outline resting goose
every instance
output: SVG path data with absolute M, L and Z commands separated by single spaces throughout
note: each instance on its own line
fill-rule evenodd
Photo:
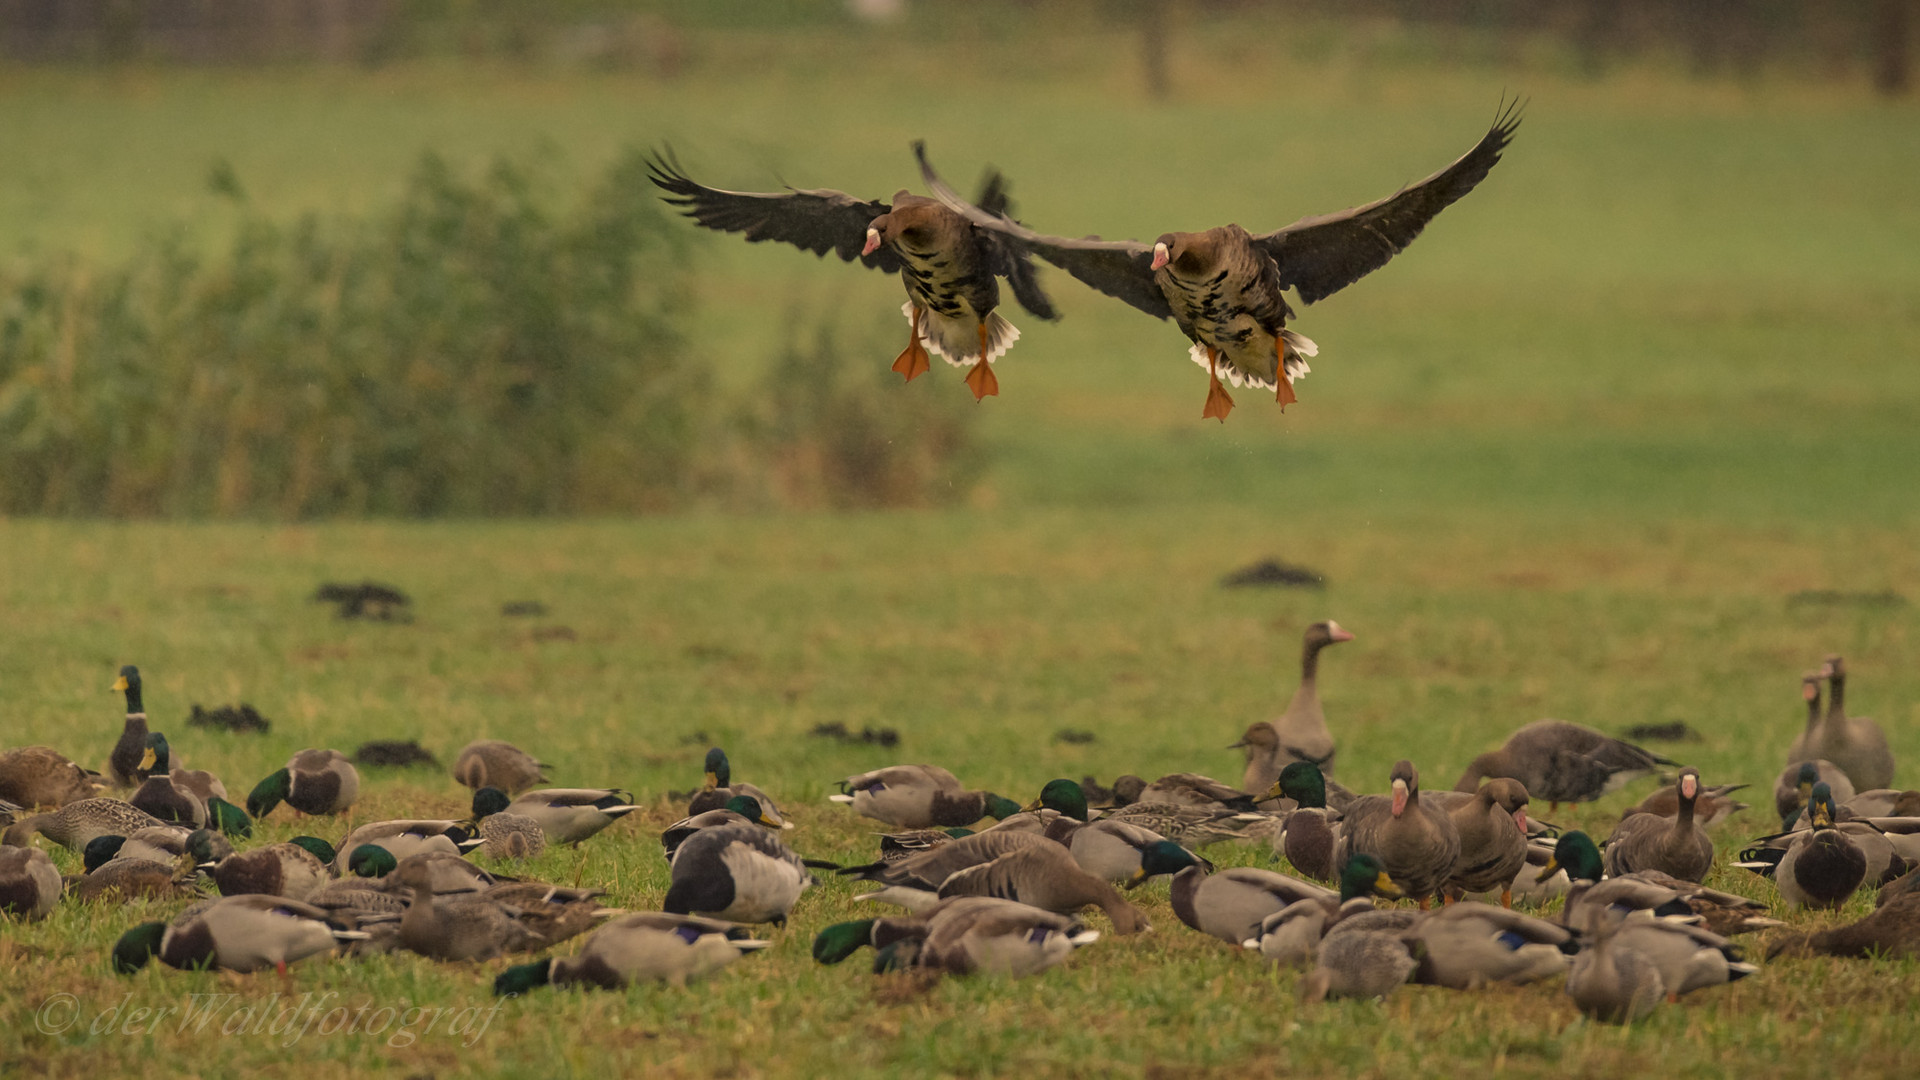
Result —
M 801 858 L 766 829 L 756 825 L 735 825 L 699 830 L 681 844 L 672 865 L 671 882 L 662 906 L 668 913 L 700 915 L 740 923 L 772 922 L 783 926 L 794 903 L 813 882 Z
M 30 746 L 0 752 L 0 800 L 26 808 L 52 807 L 56 809 L 71 802 L 98 796 L 104 787 L 98 778 L 48 746 Z
M 339 942 L 366 939 L 367 933 L 336 929 L 328 924 L 324 910 L 280 897 L 253 895 L 225 897 L 193 905 L 168 924 L 153 922 L 134 927 L 121 937 L 112 950 L 113 970 L 127 975 L 137 971 L 156 955 L 166 965 L 181 969 L 210 967 L 245 973 L 273 966 L 284 976 L 289 963 L 333 949 Z
M 578 985 L 617 990 L 639 983 L 662 982 L 678 988 L 726 966 L 747 953 L 769 947 L 773 942 L 754 939 L 744 927 L 716 920 L 661 912 L 633 912 L 616 917 L 589 934 L 578 956 L 543 960 L 506 969 L 494 980 L 495 995 L 522 995 L 540 986 L 568 987 Z
M 749 243 L 775 239 L 821 256 L 831 250 L 844 260 L 900 275 L 909 297 L 902 309 L 910 324 L 909 344 L 892 366 L 909 381 L 930 369 L 929 352 L 969 371 L 965 381 L 978 400 L 998 394 L 998 383 L 990 365 L 1018 339 L 1020 332 L 996 312 L 1000 301 L 998 278 L 1005 277 L 1020 305 L 1040 319 L 1057 319 L 1050 301 L 1039 287 L 1030 258 L 996 232 L 976 226 L 938 201 L 899 190 L 890 201 L 861 200 L 839 191 L 822 189 L 766 193 L 733 192 L 706 187 L 689 179 L 669 153 L 650 162 L 653 182 L 670 194 L 662 198 L 705 228 L 744 234 Z M 990 171 L 978 200 L 997 218 L 1009 209 L 1003 178 Z
M 1676 785 L 1678 812 L 1672 819 L 1644 813 L 1626 817 L 1616 826 L 1605 847 L 1605 865 L 1608 873 L 1616 876 L 1640 870 L 1657 870 L 1686 881 L 1701 882 L 1711 867 L 1714 851 L 1713 842 L 1695 816 L 1695 804 L 1701 790 L 1698 771 L 1689 767 L 1681 770 Z
M 1810 933 L 1790 934 L 1774 940 L 1768 949 L 1768 957 L 1820 955 L 1861 959 L 1907 959 L 1920 955 L 1920 896 L 1909 894 L 1883 904 L 1858 922 Z
M 933 765 L 898 765 L 850 776 L 840 781 L 841 793 L 830 795 L 829 800 L 849 805 L 856 813 L 898 827 L 911 829 L 972 826 L 983 817 L 1005 818 L 1022 811 L 1019 804 L 991 792 L 966 790 L 951 772 Z
M 921 143 L 914 146 L 925 182 L 938 200 L 976 225 L 1008 237 L 1019 251 L 1036 253 L 1091 287 L 1160 319 L 1171 317 L 1192 343 L 1189 356 L 1209 373 L 1209 392 L 1202 416 L 1224 419 L 1234 404 L 1220 381 L 1274 390 L 1281 406 L 1296 400 L 1290 384 L 1309 370 L 1305 358 L 1317 354 L 1315 343 L 1283 327 L 1294 314 L 1283 293 L 1292 287 L 1304 303 L 1313 304 L 1376 270 L 1414 240 L 1434 216 L 1473 189 L 1497 163 L 1519 121 L 1517 106 L 1506 108 L 1474 148 L 1445 169 L 1382 200 L 1337 213 L 1303 218 L 1274 232 L 1254 236 L 1235 223 L 1199 232 L 1167 232 L 1151 244 L 1070 239 L 1036 233 L 992 209 L 967 203 L 931 169 Z
M 1593 801 L 1652 771 L 1658 765 L 1676 763 L 1644 749 L 1580 725 L 1552 719 L 1533 722 L 1516 731 L 1500 749 L 1477 756 L 1455 786 L 1456 791 L 1474 792 L 1485 777 L 1506 777 L 1520 781 L 1532 798 L 1547 799 L 1553 812 L 1561 804 Z
M 1336 857 L 1339 862 L 1361 852 L 1374 855 L 1405 894 L 1419 901 L 1423 911 L 1446 881 L 1460 853 L 1460 837 L 1449 814 L 1436 805 L 1421 802 L 1417 771 L 1410 761 L 1398 761 L 1390 771 L 1391 795 L 1358 797 L 1345 810 Z
M 1894 759 L 1885 735 L 1879 725 L 1871 719 L 1849 717 L 1844 708 L 1845 668 L 1842 656 L 1831 655 L 1820 670 L 1829 687 L 1826 713 L 1815 723 L 1810 716 L 1808 728 L 1789 749 L 1789 763 L 1825 758 L 1843 771 L 1860 790 L 1891 787 L 1894 773 Z
M 544 774 L 548 766 L 512 744 L 501 740 L 478 740 L 467 745 L 460 751 L 452 770 L 453 777 L 461 784 L 477 791 L 486 787 L 498 788 L 510 796 L 549 781 Z
M 1465 894 L 1500 889 L 1502 908 L 1512 908 L 1511 886 L 1514 878 L 1527 863 L 1528 841 L 1526 827 L 1527 791 L 1518 781 L 1496 777 L 1448 813 L 1459 837 L 1459 854 L 1444 886 L 1447 898 L 1456 900 Z
M 1013 830 L 988 830 L 960 838 L 903 858 L 841 868 L 837 874 L 877 882 L 882 888 L 862 895 L 860 899 L 903 906 L 916 911 L 937 903 L 939 890 L 949 877 L 963 870 L 989 862 L 1027 847 L 1038 845 L 1061 846 L 1035 831 Z
M 345 812 L 358 795 L 359 774 L 348 757 L 336 750 L 312 748 L 297 752 L 284 767 L 262 779 L 248 795 L 247 812 L 256 818 L 264 817 L 283 801 L 298 812 L 311 815 L 333 815 Z
M 775 828 L 790 829 L 794 825 L 785 819 L 776 803 L 765 792 L 753 785 L 745 783 L 731 784 L 730 763 L 722 748 L 714 747 L 709 750 L 705 759 L 705 786 L 692 795 L 687 813 L 690 817 L 712 810 L 724 809 L 735 796 L 746 796 L 756 801 L 761 812 L 755 816 Z

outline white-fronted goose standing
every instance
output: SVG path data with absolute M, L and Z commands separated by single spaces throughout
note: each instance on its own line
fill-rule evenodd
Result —
M 1447 897 L 1458 900 L 1464 894 L 1500 889 L 1502 908 L 1512 908 L 1511 883 L 1527 862 L 1526 812 L 1529 802 L 1527 790 L 1518 782 L 1507 778 L 1496 778 L 1483 785 L 1480 791 L 1448 813 L 1459 836 L 1459 854 L 1444 886 Z
M 1498 776 L 1518 780 L 1533 798 L 1548 800 L 1551 812 L 1561 803 L 1592 802 L 1663 765 L 1678 764 L 1642 748 L 1577 724 L 1550 719 L 1532 722 L 1515 732 L 1500 749 L 1476 756 L 1453 790 L 1475 792 L 1483 779 Z
M 1671 819 L 1648 814 L 1628 816 L 1615 827 L 1605 846 L 1605 868 L 1610 875 L 1621 875 L 1643 870 L 1655 870 L 1695 883 L 1703 881 L 1713 861 L 1714 843 L 1695 817 L 1695 802 L 1701 790 L 1698 771 L 1689 767 L 1681 770 L 1675 786 L 1678 798 L 1678 812 Z
M 1447 880 L 1460 853 L 1460 838 L 1450 816 L 1437 805 L 1421 803 L 1417 771 L 1410 761 L 1403 760 L 1395 764 L 1390 773 L 1391 795 L 1362 796 L 1348 805 L 1344 815 L 1336 861 L 1343 862 L 1357 852 L 1375 856 L 1404 894 L 1418 900 L 1423 910 Z
M 1891 787 L 1893 781 L 1894 759 L 1884 733 L 1877 723 L 1868 718 L 1847 716 L 1844 703 L 1846 671 L 1841 655 L 1828 656 L 1821 673 L 1828 685 L 1827 710 L 1816 724 L 1810 717 L 1808 728 L 1794 743 L 1789 752 L 1789 763 L 1825 758 L 1841 769 L 1859 790 Z
M 1235 223 L 1199 232 L 1167 232 L 1151 244 L 1041 235 L 1000 214 L 966 202 L 934 173 L 919 142 L 914 145 L 924 180 L 937 198 L 978 226 L 1000 232 L 1095 289 L 1161 319 L 1171 317 L 1192 343 L 1189 356 L 1209 374 L 1209 391 L 1202 417 L 1225 419 L 1233 404 L 1221 381 L 1273 390 L 1282 406 L 1295 400 L 1291 383 L 1308 372 L 1306 357 L 1318 354 L 1314 342 L 1284 327 L 1294 314 L 1283 293 L 1293 287 L 1302 302 L 1312 304 L 1379 268 L 1414 240 L 1434 216 L 1473 189 L 1499 160 L 1519 121 L 1516 105 L 1505 109 L 1475 147 L 1445 169 L 1382 200 L 1336 213 L 1307 217 L 1269 233 L 1254 236 Z
M 1317 667 L 1320 654 L 1327 646 L 1353 640 L 1354 635 L 1332 620 L 1309 625 L 1303 636 L 1300 682 L 1283 713 L 1271 722 L 1278 741 L 1278 750 L 1273 758 L 1276 780 L 1280 769 L 1293 762 L 1302 761 L 1315 765 L 1325 777 L 1333 777 L 1337 747 L 1327 725 L 1317 686 Z
M 1057 319 L 1050 301 L 1039 287 L 1030 258 L 992 230 L 979 228 L 939 202 L 901 190 L 890 201 L 861 200 L 840 191 L 822 189 L 753 194 L 715 189 L 692 182 L 669 154 L 651 161 L 652 181 L 670 194 L 663 199 L 705 228 L 743 234 L 749 242 L 777 240 L 823 256 L 830 250 L 846 261 L 901 275 L 909 298 L 902 308 L 910 324 L 909 344 L 892 366 L 909 381 L 930 369 L 929 352 L 969 371 L 965 379 L 977 400 L 999 393 L 992 365 L 1019 338 L 1019 331 L 997 313 L 1000 298 L 998 278 L 1005 277 L 1020 305 L 1040 319 Z M 979 199 L 997 215 L 1009 211 L 1004 181 L 996 171 L 988 174 Z

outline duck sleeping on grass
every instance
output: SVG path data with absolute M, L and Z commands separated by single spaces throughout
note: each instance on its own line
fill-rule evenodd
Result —
M 659 912 L 634 912 L 618 916 L 590 934 L 578 955 L 568 958 L 553 958 L 508 968 L 494 980 L 495 995 L 522 995 L 540 986 L 581 986 L 618 990 L 638 983 L 663 982 L 678 988 L 726 966 L 748 953 L 769 947 L 773 942 L 754 939 L 745 927 L 718 920 Z

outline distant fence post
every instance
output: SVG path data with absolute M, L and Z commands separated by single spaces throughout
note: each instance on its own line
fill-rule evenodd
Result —
M 1911 40 L 1912 0 L 1879 0 L 1877 17 L 1875 21 L 1875 44 L 1876 60 L 1874 78 L 1875 90 L 1886 96 L 1900 96 L 1911 87 Z

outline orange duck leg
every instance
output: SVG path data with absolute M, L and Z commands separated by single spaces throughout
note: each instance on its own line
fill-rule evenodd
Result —
M 1217 418 L 1223 423 L 1233 408 L 1234 402 L 1219 379 L 1217 373 L 1218 353 L 1210 344 L 1207 348 L 1209 363 L 1209 374 L 1210 382 L 1208 394 L 1202 416 L 1203 420 L 1209 418 Z
M 909 345 L 896 359 L 892 366 L 893 370 L 903 375 L 908 382 L 930 370 L 930 355 L 922 345 L 919 328 L 922 312 L 917 306 L 914 310 L 911 324 Z
M 983 321 L 979 326 L 980 347 L 979 360 L 971 369 L 965 380 L 978 402 L 988 396 L 997 396 L 999 392 L 997 379 L 988 361 L 988 329 Z
M 1285 349 L 1284 336 L 1276 334 L 1276 400 L 1284 412 L 1285 406 L 1298 400 L 1285 373 Z

